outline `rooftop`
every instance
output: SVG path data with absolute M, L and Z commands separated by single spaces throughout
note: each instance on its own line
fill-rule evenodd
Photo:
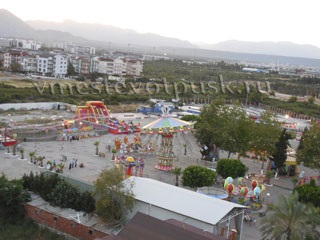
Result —
M 204 222 L 215 225 L 235 208 L 247 208 L 241 205 L 212 197 L 189 190 L 158 181 L 153 179 L 132 176 L 125 181 L 130 186 L 133 182 L 132 190 L 136 200 L 142 201 L 161 208 Z

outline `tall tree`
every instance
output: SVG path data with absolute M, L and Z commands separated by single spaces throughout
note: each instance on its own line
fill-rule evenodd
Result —
M 75 69 L 72 63 L 70 61 L 68 62 L 67 71 L 67 75 L 68 77 L 76 75 L 75 74 Z
M 209 106 L 205 106 L 202 110 L 200 117 L 196 125 L 196 136 L 199 141 L 203 144 L 209 146 L 215 143 L 217 147 L 225 150 L 229 152 L 227 157 L 229 158 L 231 153 L 238 153 L 243 154 L 248 150 L 252 135 L 253 121 L 246 117 L 245 111 L 241 108 L 237 106 L 227 106 L 220 103 L 222 102 L 214 102 Z
M 304 147 L 304 136 L 302 136 L 305 135 L 308 130 L 307 126 L 304 130 L 303 134 L 302 133 L 300 140 L 297 150 L 302 150 Z
M 317 123 L 313 123 L 309 130 L 304 132 L 303 137 L 303 148 L 298 149 L 296 154 L 297 158 L 297 162 L 299 163 L 303 162 L 304 166 L 312 168 L 319 171 L 320 174 L 320 127 Z
M 285 162 L 287 158 L 287 147 L 289 144 L 288 140 L 292 137 L 286 132 L 286 128 L 285 130 L 284 128 L 280 136 L 279 141 L 275 143 L 275 151 L 272 156 L 272 159 L 275 165 L 278 169 L 283 167 Z
M 263 112 L 260 117 L 259 121 L 255 123 L 251 131 L 253 135 L 250 143 L 249 143 L 251 151 L 255 152 L 256 155 L 261 157 L 263 160 L 268 157 L 272 155 L 275 151 L 275 144 L 279 138 L 280 132 L 279 124 L 276 119 L 276 118 L 272 113 L 268 112 Z M 263 169 L 264 165 L 264 161 L 262 161 L 262 165 L 261 168 Z
M 8 219 L 12 218 L 13 221 L 15 216 L 20 216 L 24 213 L 24 209 L 23 204 L 31 200 L 31 196 L 30 195 L 27 191 L 23 190 L 22 182 L 18 180 L 15 180 L 9 181 L 5 175 L 1 175 L 0 178 L 0 211 L 2 215 L 8 217 Z
M 279 198 L 276 204 L 272 206 L 271 210 L 271 214 L 266 217 L 262 220 L 261 231 L 263 240 L 269 239 L 288 240 L 296 240 L 307 239 L 305 238 L 311 231 L 312 226 L 308 219 L 312 216 L 311 213 L 311 209 L 306 205 L 298 201 L 298 193 L 294 193 L 287 198 L 282 195 Z
M 132 210 L 134 203 L 134 196 L 131 189 L 125 186 L 123 182 L 124 178 L 123 171 L 119 168 L 115 167 L 111 169 L 106 169 L 101 172 L 98 178 L 95 183 L 96 208 L 96 212 L 104 219 L 112 223 L 119 224 L 123 225 L 126 220 L 126 216 L 128 212 Z
M 16 62 L 12 62 L 14 63 L 11 63 L 10 68 L 12 72 L 20 72 L 22 69 L 22 65 L 21 67 L 20 63 Z

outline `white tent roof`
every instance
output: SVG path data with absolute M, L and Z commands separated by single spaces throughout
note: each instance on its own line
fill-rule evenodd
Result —
M 148 178 L 144 178 L 132 176 L 125 180 L 125 184 L 129 184 L 133 183 L 132 190 L 137 200 L 165 209 L 172 211 L 185 216 L 205 222 L 210 224 L 215 225 L 234 208 L 247 208 L 241 205 L 230 202 L 212 197 L 186 189 L 178 187 L 155 180 Z

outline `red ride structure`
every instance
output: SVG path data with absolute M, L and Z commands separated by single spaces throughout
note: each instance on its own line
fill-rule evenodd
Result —
M 8 136 L 7 133 L 6 128 L 4 131 L 4 135 L 3 137 L 0 133 L 0 142 L 3 147 L 9 147 L 13 146 L 17 144 L 17 140 L 13 138 Z M 1 134 L 1 130 L 0 132 Z
M 124 134 L 136 132 L 140 132 L 140 125 L 129 124 L 110 117 L 109 111 L 102 101 L 87 101 L 85 106 L 77 106 L 75 113 L 75 120 L 82 123 L 86 122 L 91 124 L 95 127 L 107 127 L 109 133 L 120 134 Z

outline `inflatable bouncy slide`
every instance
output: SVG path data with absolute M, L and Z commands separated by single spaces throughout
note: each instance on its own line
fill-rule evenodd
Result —
M 107 108 L 102 101 L 87 101 L 85 106 L 77 106 L 75 113 L 75 120 L 80 122 L 84 122 L 91 123 L 93 127 L 98 126 L 96 127 L 106 126 L 109 133 L 122 134 L 140 132 L 140 126 L 123 122 L 125 121 L 120 121 L 114 118 L 111 118 L 109 112 Z
M 107 107 L 100 101 L 87 101 L 85 106 L 77 106 L 76 109 L 76 120 L 86 121 L 104 125 L 108 122 L 109 114 Z

